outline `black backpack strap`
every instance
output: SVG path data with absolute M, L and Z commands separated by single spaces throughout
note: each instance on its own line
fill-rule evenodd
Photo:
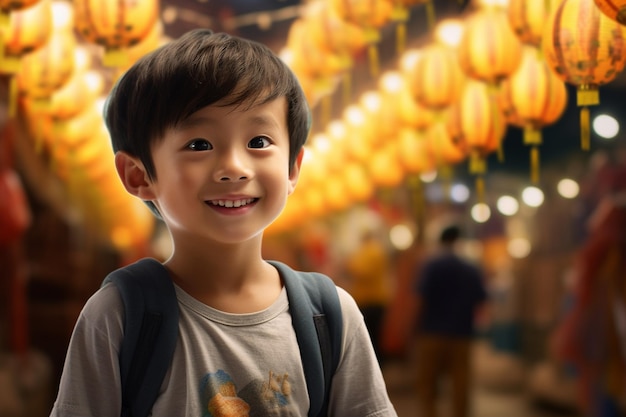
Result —
M 277 268 L 284 282 L 289 301 L 290 314 L 298 342 L 304 370 L 310 402 L 309 417 L 327 416 L 327 412 L 332 379 L 338 365 L 341 353 L 343 322 L 340 304 L 335 283 L 328 277 L 318 273 L 295 271 L 283 263 L 272 261 L 269 262 Z
M 124 324 L 124 335 L 119 355 L 122 389 L 122 416 L 133 417 L 143 417 L 148 416 L 158 396 L 164 378 L 171 364 L 178 337 L 178 304 L 174 286 L 165 267 L 155 259 L 146 258 L 112 272 L 105 278 L 102 285 L 112 281 L 118 288 L 124 304 L 125 313 Z

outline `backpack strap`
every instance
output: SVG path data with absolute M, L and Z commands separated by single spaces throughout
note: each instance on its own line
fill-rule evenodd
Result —
M 309 417 L 327 416 L 327 412 L 332 379 L 338 365 L 341 353 L 343 324 L 341 308 L 335 283 L 328 277 L 320 273 L 295 271 L 286 265 L 276 261 L 269 261 L 279 272 L 283 280 L 288 295 L 290 312 L 300 351 L 310 402 Z
M 151 258 L 146 258 L 112 272 L 104 279 L 102 285 L 111 282 L 117 286 L 124 304 L 124 335 L 119 354 L 122 390 L 122 417 L 143 417 L 148 416 L 159 393 L 162 383 L 171 363 L 178 337 L 178 303 L 174 287 L 167 270 L 160 262 Z

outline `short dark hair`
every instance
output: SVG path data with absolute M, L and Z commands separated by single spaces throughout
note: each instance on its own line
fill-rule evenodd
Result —
M 135 62 L 114 86 L 105 104 L 104 117 L 111 139 L 114 152 L 124 151 L 140 159 L 151 179 L 157 179 L 151 153 L 152 145 L 162 139 L 166 130 L 179 124 L 198 110 L 222 100 L 224 105 L 242 105 L 250 108 L 285 96 L 287 101 L 287 120 L 290 145 L 289 170 L 293 168 L 298 154 L 306 142 L 310 128 L 310 110 L 299 82 L 287 65 L 266 46 L 260 43 L 223 33 L 215 33 L 207 29 L 195 29 L 164 45 Z M 155 208 L 149 203 L 150 208 L 156 213 Z
M 461 230 L 459 226 L 455 225 L 451 225 L 444 228 L 441 233 L 440 238 L 440 242 L 444 244 L 451 244 L 455 242 L 459 238 L 461 234 Z

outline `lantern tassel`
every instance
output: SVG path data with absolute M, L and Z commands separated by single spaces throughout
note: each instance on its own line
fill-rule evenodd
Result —
M 477 201 L 480 203 L 484 203 L 484 198 L 485 190 L 484 179 L 482 175 L 480 175 L 476 177 L 475 181 L 475 185 L 477 197 Z
M 581 140 L 581 149 L 587 151 L 590 149 L 590 112 L 588 107 L 585 106 L 581 108 L 580 115 Z
M 539 161 L 539 150 L 537 146 L 532 146 L 530 153 L 531 175 L 531 182 L 536 185 L 539 181 L 540 164 Z
M 392 13 L 392 20 L 397 22 L 396 31 L 396 50 L 399 55 L 404 51 L 406 43 L 407 25 L 406 27 L 409 16 L 408 8 L 401 3 L 397 3 L 394 7 Z
M 433 2 L 433 0 L 429 0 L 426 4 L 427 25 L 429 29 L 433 29 L 435 25 L 436 21 L 435 8 Z

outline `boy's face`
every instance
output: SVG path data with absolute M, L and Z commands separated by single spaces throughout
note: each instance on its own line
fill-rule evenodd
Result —
M 180 233 L 205 238 L 224 243 L 237 243 L 259 235 L 280 213 L 297 182 L 301 157 L 290 172 L 289 161 L 290 146 L 287 125 L 287 104 L 285 97 L 245 110 L 243 105 L 238 108 L 234 106 L 222 107 L 212 105 L 201 109 L 180 125 L 165 132 L 164 138 L 153 146 L 152 151 L 157 180 L 153 182 L 148 181 L 143 198 L 153 200 L 174 236 Z

